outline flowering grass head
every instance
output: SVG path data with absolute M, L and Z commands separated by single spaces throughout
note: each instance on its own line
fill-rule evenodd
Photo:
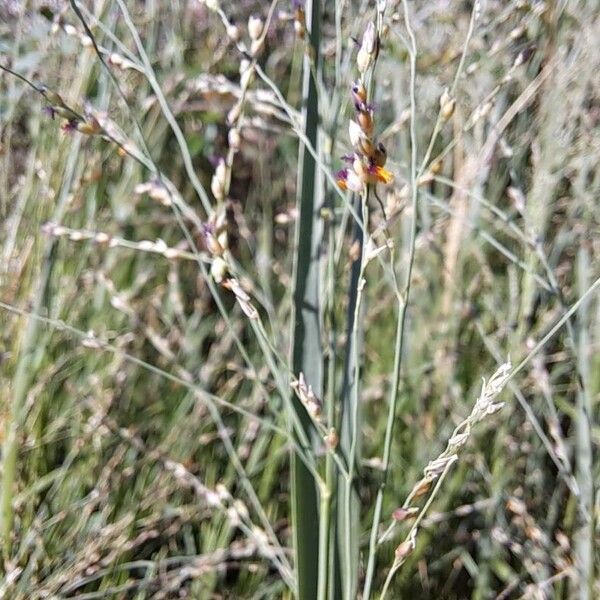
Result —
M 292 4 L 294 13 L 294 29 L 297 36 L 301 39 L 305 38 L 306 30 L 306 20 L 304 4 L 304 0 L 293 0 Z
M 366 185 L 389 184 L 394 180 L 391 172 L 384 168 L 387 160 L 387 151 L 382 143 L 377 141 L 374 136 L 375 124 L 374 118 L 375 112 L 375 106 L 368 102 L 368 92 L 364 83 L 363 78 L 367 70 L 374 62 L 377 55 L 379 43 L 377 33 L 374 26 L 371 22 L 365 32 L 357 57 L 357 66 L 362 78 L 352 82 L 350 89 L 351 98 L 355 112 L 354 118 L 349 121 L 349 138 L 354 153 L 343 155 L 342 160 L 350 165 L 337 173 L 337 183 L 340 188 L 358 193 L 362 192 Z
M 357 120 L 349 121 L 349 136 L 354 152 L 341 157 L 349 166 L 337 172 L 337 182 L 339 187 L 344 190 L 348 190 L 359 193 L 363 190 L 364 185 L 382 183 L 386 185 L 391 183 L 394 178 L 392 173 L 384 168 L 387 160 L 387 152 L 382 142 L 375 142 L 372 136 L 374 127 L 373 116 L 373 109 L 362 102 L 357 109 Z
M 337 183 L 340 188 L 345 191 L 348 190 L 357 193 L 362 192 L 364 183 L 363 179 L 351 168 L 345 168 L 337 172 Z

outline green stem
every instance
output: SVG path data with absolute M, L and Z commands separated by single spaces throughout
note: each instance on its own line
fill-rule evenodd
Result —
M 407 4 L 403 1 L 405 22 L 411 43 L 409 51 L 411 76 L 410 93 L 411 114 L 410 123 L 411 153 L 411 168 L 412 218 L 408 254 L 408 265 L 403 293 L 399 299 L 399 314 L 397 323 L 395 345 L 392 386 L 390 392 L 390 396 L 384 441 L 383 462 L 383 473 L 376 499 L 369 541 L 369 551 L 365 581 L 362 597 L 366 600 L 370 597 L 375 568 L 377 547 L 377 535 L 381 518 L 384 494 L 388 476 L 399 386 L 405 334 L 406 316 L 411 286 L 416 243 L 418 197 L 417 176 L 417 165 L 416 125 L 415 121 L 416 113 L 415 85 L 416 73 L 416 43 L 409 20 Z
M 332 492 L 326 482 L 320 489 L 319 539 L 318 589 L 317 594 L 318 600 L 326 600 L 328 592 L 328 583 L 330 575 L 329 570 L 329 558 L 331 514 L 331 506 Z M 330 466 L 331 460 L 329 456 L 327 458 L 329 468 L 327 470 L 333 470 Z
M 335 533 L 335 522 L 332 522 L 332 502 L 336 494 L 336 476 L 334 456 L 332 452 L 328 452 L 326 456 L 325 477 L 325 484 L 321 501 L 320 529 L 319 536 L 320 543 L 319 562 L 318 600 L 337 597 L 339 593 L 339 576 L 337 565 L 336 547 L 332 543 Z M 335 429 L 336 419 L 336 388 L 335 384 L 336 370 L 336 345 L 335 290 L 335 233 L 334 202 L 329 201 L 330 217 L 328 224 L 327 303 L 328 331 L 328 354 L 326 408 L 327 427 Z
M 576 421 L 575 425 L 576 437 L 575 445 L 576 457 L 576 478 L 580 493 L 579 525 L 574 536 L 574 550 L 578 572 L 577 593 L 578 600 L 588 600 L 592 594 L 594 563 L 594 537 L 593 510 L 594 486 L 593 453 L 591 437 L 591 428 L 592 409 L 589 391 L 590 370 L 589 366 L 590 344 L 588 330 L 589 300 L 583 303 L 577 326 L 577 336 L 571 341 L 578 346 L 578 355 L 576 359 L 578 363 L 577 375 L 579 382 L 576 405 Z M 581 294 L 589 287 L 589 260 L 587 248 L 581 247 L 577 257 L 577 284 Z
M 360 509 L 356 488 L 356 465 L 359 454 L 359 390 L 358 386 L 360 371 L 359 346 L 362 329 L 359 318 L 362 294 L 362 282 L 365 265 L 365 241 L 364 237 L 367 225 L 367 197 L 355 196 L 355 211 L 362 216 L 360 221 L 354 223 L 352 239 L 352 245 L 360 248 L 359 256 L 352 265 L 349 289 L 348 320 L 347 330 L 348 334 L 342 391 L 341 448 L 348 464 L 348 477 L 340 481 L 338 505 L 341 511 L 338 516 L 339 532 L 340 563 L 343 585 L 343 597 L 347 600 L 355 598 L 356 579 L 358 570 Z
M 418 528 L 422 520 L 432 504 L 440 489 L 450 469 L 456 461 L 454 460 L 447 463 L 428 499 L 410 529 L 405 539 L 406 542 L 412 538 L 414 540 Z M 403 559 L 395 559 L 385 580 L 381 595 L 379 600 L 384 600 L 390 585 L 395 574 L 404 562 Z

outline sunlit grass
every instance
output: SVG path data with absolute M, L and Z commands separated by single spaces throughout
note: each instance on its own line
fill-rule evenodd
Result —
M 318 598 L 590 598 L 600 594 L 595 526 L 599 395 L 598 242 L 600 56 L 596 51 L 600 20 L 597 3 L 491 2 L 460 6 L 450 3 L 270 3 L 113 1 L 50 3 L 0 3 L 0 327 L 0 357 L 2 598 Z M 352 85 L 362 76 L 366 103 L 358 108 Z M 366 32 L 380 40 L 368 53 Z

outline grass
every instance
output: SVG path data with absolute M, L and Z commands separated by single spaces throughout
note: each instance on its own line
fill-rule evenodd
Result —
M 594 2 L 362 3 L 147 2 L 143 5 L 123 0 L 58 3 L 0 1 L 0 403 L 2 455 L 0 475 L 1 598 L 302 598 L 593 598 L 600 594 L 597 512 L 600 377 L 598 152 L 600 11 Z M 392 182 L 374 168 L 384 143 Z M 352 185 L 361 164 L 373 167 L 368 184 Z M 365 87 L 364 107 L 350 87 L 361 77 Z M 340 157 L 351 152 L 363 162 L 345 164 Z M 335 173 L 348 166 L 344 191 Z
M 302 373 L 314 394 L 321 399 L 323 388 L 323 361 L 321 345 L 319 275 L 319 249 L 322 237 L 319 210 L 322 198 L 315 158 L 303 144 L 299 146 L 297 197 L 298 224 L 294 244 L 296 251 L 294 266 L 294 297 L 291 365 L 294 373 Z M 328 568 L 327 559 L 329 553 L 331 480 L 325 483 L 317 491 L 317 483 L 309 470 L 296 456 L 292 456 L 290 489 L 292 522 L 297 580 L 297 597 L 302 598 L 326 598 Z M 312 0 L 306 5 L 305 18 L 307 49 L 303 60 L 302 113 L 302 129 L 308 143 L 318 151 L 319 146 L 318 135 L 319 106 L 316 77 L 320 70 L 320 35 L 321 5 L 319 0 Z M 310 418 L 300 398 L 294 398 L 294 409 L 301 423 L 308 453 L 312 454 L 315 447 L 311 440 L 313 436 Z

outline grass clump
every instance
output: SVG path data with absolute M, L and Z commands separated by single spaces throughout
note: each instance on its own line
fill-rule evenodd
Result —
M 55 2 L 0 2 L 0 278 L 2 459 L 0 477 L 1 597 L 12 598 L 442 598 L 592 598 L 599 594 L 596 512 L 599 370 L 597 202 L 600 186 L 593 153 L 598 146 L 600 12 L 595 2 L 415 3 L 227 2 L 137 3 L 125 1 Z

